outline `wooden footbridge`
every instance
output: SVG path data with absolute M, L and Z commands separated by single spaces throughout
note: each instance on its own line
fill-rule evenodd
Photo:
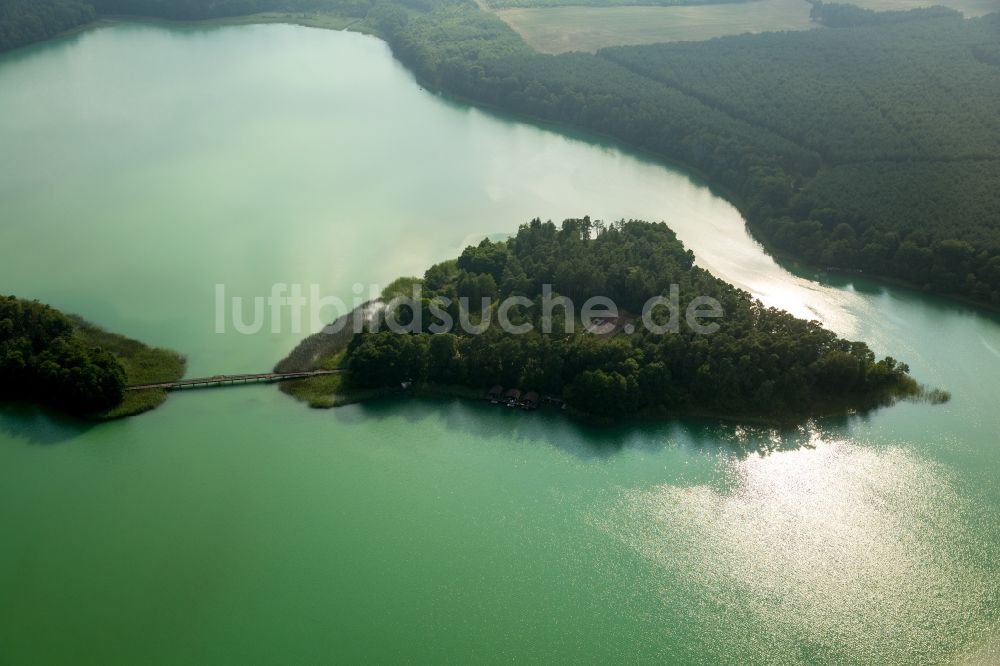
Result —
M 177 390 L 191 388 L 209 387 L 256 383 L 267 383 L 276 382 L 342 373 L 346 369 L 339 369 L 306 371 L 300 372 L 246 374 L 238 375 L 218 375 L 210 377 L 178 380 L 177 381 L 129 386 L 125 390 L 132 391 L 157 389 L 164 390 Z

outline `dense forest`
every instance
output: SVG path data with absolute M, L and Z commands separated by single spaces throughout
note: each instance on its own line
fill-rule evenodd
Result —
M 610 49 L 602 54 L 638 73 L 671 86 L 758 127 L 763 127 L 821 156 L 823 167 L 814 175 L 788 170 L 775 176 L 770 189 L 745 192 L 750 222 L 770 245 L 818 265 L 863 270 L 907 280 L 922 287 L 1000 306 L 1000 121 L 996 100 L 1000 98 L 1000 68 L 983 60 L 982 50 L 1000 39 L 1000 13 L 973 20 L 946 17 L 874 27 L 740 37 L 703 43 Z
M 829 164 L 878 160 L 949 160 L 1000 158 L 1000 118 L 996 113 L 1000 90 L 1000 70 L 977 61 L 971 49 L 1000 39 L 1000 14 L 970 21 L 948 18 L 852 29 L 803 31 L 728 38 L 703 42 L 608 48 L 601 54 L 635 72 L 686 93 L 731 116 L 769 130 L 821 156 Z
M 142 413 L 154 409 L 166 400 L 166 392 L 162 390 L 126 391 L 124 386 L 174 381 L 184 376 L 186 362 L 184 357 L 171 350 L 149 346 L 141 342 L 96 326 L 75 315 L 66 315 L 44 304 L 0 295 L 0 399 L 31 401 L 95 420 L 109 420 Z
M 936 6 L 907 10 L 885 11 L 875 11 L 850 4 L 834 3 L 825 3 L 820 0 L 813 0 L 810 15 L 811 19 L 828 27 L 841 28 L 869 25 L 882 25 L 934 18 L 961 18 L 961 13 L 954 9 L 941 6 Z
M 362 17 L 367 13 L 372 4 L 366 0 L 89 0 L 98 13 L 106 15 L 130 15 L 149 16 L 181 20 L 189 20 L 240 16 L 269 11 L 314 12 L 330 12 Z
M 95 8 L 89 3 L 78 0 L 0 0 L 0 52 L 49 38 L 62 32 L 93 21 L 96 16 Z
M 348 346 L 339 363 L 348 367 L 350 386 L 367 389 L 412 381 L 466 386 L 482 391 L 495 383 L 562 397 L 577 411 L 606 418 L 644 412 L 668 414 L 699 412 L 736 416 L 782 418 L 877 405 L 892 397 L 917 391 L 906 366 L 888 357 L 878 361 L 864 343 L 842 340 L 816 323 L 801 320 L 759 302 L 694 265 L 693 257 L 665 224 L 630 221 L 605 225 L 586 218 L 566 220 L 560 226 L 534 219 L 506 242 L 483 242 L 465 249 L 459 258 L 431 267 L 418 282 L 422 289 L 420 330 L 413 325 L 413 305 L 400 306 L 393 318 L 412 327 L 408 335 L 380 328 L 337 339 Z M 694 298 L 708 295 L 722 304 L 718 331 L 708 334 L 683 325 L 668 333 L 648 331 L 640 321 L 644 305 L 652 296 L 667 295 L 676 284 L 678 313 L 686 311 Z M 567 324 L 565 306 L 551 310 L 552 333 L 544 333 L 544 285 L 573 300 L 570 317 L 578 319 L 585 299 L 606 295 L 620 310 L 613 330 L 596 332 Z M 493 322 L 482 334 L 469 334 L 456 325 L 442 333 L 436 312 L 446 312 L 458 322 L 458 298 L 469 297 L 474 323 Z M 531 324 L 530 333 L 505 332 L 498 322 L 498 301 L 516 295 L 527 299 L 509 310 L 509 321 L 515 325 Z M 306 354 L 292 353 L 302 368 L 325 367 L 329 359 L 315 356 L 316 342 L 305 341 Z M 671 310 L 657 308 L 652 316 L 657 323 L 666 322 Z M 482 297 L 491 299 L 487 311 L 476 307 Z
M 270 10 L 339 12 L 366 16 L 365 28 L 384 36 L 396 54 L 427 86 L 519 115 L 571 125 L 687 165 L 725 189 L 746 215 L 752 229 L 769 247 L 823 267 L 859 270 L 908 281 L 919 287 L 1000 307 L 1000 232 L 998 172 L 1000 161 L 1000 12 L 968 21 L 942 8 L 876 13 L 836 4 L 814 4 L 816 17 L 838 29 L 736 36 L 706 41 L 609 48 L 595 54 L 571 53 L 554 56 L 535 53 L 501 19 L 465 0 L 92 0 L 97 12 L 197 18 Z M 47 4 L 0 0 L 13 8 Z
M 32 401 L 57 407 L 73 413 L 88 414 L 113 408 L 122 401 L 126 379 L 124 368 L 111 353 L 102 348 L 91 346 L 79 335 L 74 320 L 48 306 L 7 296 L 0 296 L 0 398 Z
M 291 12 L 327 12 L 356 17 L 365 17 L 373 4 L 369 0 L 56 0 L 0 0 L 0 52 L 53 37 L 63 32 L 89 23 L 100 15 L 125 15 L 188 20 L 241 16 L 268 11 Z

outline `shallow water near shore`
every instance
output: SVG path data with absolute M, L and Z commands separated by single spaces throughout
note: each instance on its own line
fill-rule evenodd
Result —
M 591 428 L 546 410 L 530 414 L 463 401 L 394 399 L 324 411 L 311 410 L 267 386 L 176 393 L 156 412 L 111 424 L 83 424 L 17 404 L 0 408 L 0 664 L 319 663 L 340 660 L 758 663 L 994 663 L 1000 656 L 1000 450 L 1000 318 L 934 297 L 844 276 L 795 276 L 779 266 L 749 237 L 736 210 L 694 178 L 623 152 L 444 101 L 421 88 L 374 37 L 278 25 L 184 29 L 127 23 L 0 56 L 0 286 L 0 292 L 40 299 L 114 330 L 188 354 L 190 376 L 266 371 L 303 337 L 307 331 L 216 332 L 215 285 L 245 299 L 268 295 L 274 283 L 312 285 L 350 302 L 353 284 L 384 283 L 400 274 L 415 274 L 484 236 L 507 235 L 532 217 L 666 220 L 708 270 L 764 299 L 907 362 L 920 381 L 952 391 L 946 406 L 906 403 L 871 413 L 780 430 L 691 420 Z

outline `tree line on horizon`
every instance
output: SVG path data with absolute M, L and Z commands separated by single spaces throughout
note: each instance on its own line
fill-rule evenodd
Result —
M 242 16 L 269 11 L 329 12 L 361 18 L 365 16 L 372 6 L 371 0 L 0 0 L 0 52 L 44 40 L 93 21 L 100 16 L 121 15 L 162 18 L 176 20 L 194 20 Z
M 812 4 L 810 15 L 811 20 L 831 28 L 846 28 L 867 25 L 882 25 L 934 18 L 962 18 L 962 13 L 957 10 L 939 5 L 902 10 L 894 10 L 878 11 L 847 3 L 825 2 L 821 0 L 807 0 Z

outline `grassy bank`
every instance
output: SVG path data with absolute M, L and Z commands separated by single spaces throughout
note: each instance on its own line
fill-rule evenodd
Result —
M 127 385 L 145 384 L 178 380 L 184 375 L 186 363 L 184 357 L 171 350 L 153 347 L 119 334 L 109 332 L 82 319 L 74 317 L 78 335 L 90 346 L 100 347 L 112 353 L 125 370 Z M 99 420 L 110 420 L 138 414 L 154 409 L 165 401 L 168 392 L 161 390 L 146 390 L 142 391 L 126 391 L 120 404 L 110 410 L 91 416 Z
M 398 389 L 387 388 L 362 389 L 346 386 L 345 375 L 338 374 L 334 375 L 326 375 L 281 383 L 280 391 L 317 409 L 327 409 L 356 403 L 387 396 L 398 392 Z
M 391 387 L 368 389 L 355 388 L 347 385 L 345 374 L 314 377 L 302 380 L 283 382 L 280 387 L 282 392 L 317 409 L 326 409 L 373 400 L 403 393 L 418 398 L 456 398 L 470 400 L 483 400 L 486 391 L 471 388 L 466 386 L 429 383 L 415 385 L 406 389 Z

